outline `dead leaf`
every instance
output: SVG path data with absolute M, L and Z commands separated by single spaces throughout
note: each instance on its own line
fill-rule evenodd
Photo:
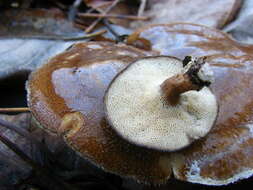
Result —
M 64 18 L 61 12 L 53 10 L 42 10 L 37 10 L 8 11 L 1 13 L 0 32 L 0 38 L 1 36 L 0 45 L 0 79 L 2 79 L 17 73 L 27 73 L 39 66 L 52 56 L 63 51 L 75 42 L 72 41 L 46 40 L 35 39 L 40 36 L 48 37 L 46 36 L 77 36 L 84 35 L 82 31 L 76 28 Z M 22 37 L 31 37 L 31 39 L 25 39 Z
M 135 22 L 130 25 L 135 28 L 137 26 L 151 24 L 166 24 L 174 22 L 186 22 L 198 24 L 202 24 L 207 26 L 211 26 L 217 28 L 221 28 L 232 20 L 241 6 L 241 0 L 225 0 L 221 1 L 205 0 L 150 0 L 149 3 L 150 9 L 145 12 L 144 15 L 153 18 L 149 21 Z
M 7 147 L 0 142 L 0 180 L 0 189 L 4 189 L 4 188 L 8 189 L 11 186 L 18 183 L 22 180 L 29 176 L 31 171 L 31 168 L 24 162 L 13 152 Z M 21 149 L 30 155 L 31 155 L 31 144 L 28 144 L 26 140 L 15 133 L 1 126 L 0 127 L 0 133 L 5 136 L 13 142 L 17 144 Z M 19 115 L 12 116 L 4 115 L 0 115 L 0 118 L 16 124 L 23 128 L 24 129 L 28 129 L 29 127 L 30 114 L 21 114 Z
M 38 125 L 31 124 L 31 115 L 28 113 L 10 116 L 8 115 L 0 115 L 1 119 L 8 121 L 23 129 L 27 131 L 39 141 L 44 142 L 45 146 L 49 148 L 51 151 L 58 164 L 51 165 L 44 162 L 46 155 L 36 146 L 31 141 L 4 127 L 0 125 L 0 132 L 3 136 L 7 137 L 10 141 L 17 145 L 21 150 L 38 164 L 43 165 L 49 166 L 56 172 L 61 176 L 68 178 L 76 178 L 73 176 L 79 176 L 74 174 L 79 172 L 80 173 L 79 177 L 86 176 L 107 176 L 108 174 L 96 167 L 92 164 L 78 156 L 74 151 L 67 147 L 61 138 L 56 136 L 51 136 L 38 127 Z M 17 187 L 22 184 L 31 183 L 31 182 L 40 185 L 45 185 L 45 182 L 40 182 L 45 176 L 34 173 L 32 168 L 28 165 L 17 155 L 0 141 L 0 190 L 7 190 L 14 189 L 14 184 L 16 188 Z M 61 170 L 59 170 L 59 163 L 61 166 Z M 84 181 L 88 179 L 84 179 Z
M 229 33 L 236 39 L 245 43 L 253 43 L 253 32 L 252 28 L 253 22 L 252 18 L 253 14 L 252 15 L 253 9 L 253 1 L 251 0 L 245 0 L 241 9 L 235 21 L 234 21 L 230 24 L 224 28 L 224 31 Z
M 49 40 L 36 39 L 41 37 L 46 38 L 51 36 L 55 37 L 59 36 L 70 37 L 84 36 L 84 32 L 76 28 L 69 22 L 66 19 L 59 11 L 51 10 L 52 11 L 38 9 L 40 10 L 25 10 L 17 12 L 18 11 L 9 11 L 2 14 L 0 25 L 0 79 L 2 79 L 14 75 L 22 73 L 27 74 L 47 61 L 51 57 L 65 50 L 78 41 Z M 120 35 L 125 34 L 131 31 L 117 25 L 113 25 L 113 29 Z M 109 33 L 104 36 L 113 39 L 116 37 Z M 30 40 L 26 38 L 30 36 Z
M 25 73 L 30 72 L 37 67 L 46 62 L 46 60 L 54 55 L 63 51 L 75 42 L 48 41 L 42 40 L 34 40 L 12 39 L 7 40 L 0 40 L 0 79 L 2 79 L 17 73 Z
M 20 37 L 41 35 L 48 36 L 60 36 L 58 35 L 69 36 L 80 35 L 80 30 L 74 27 L 72 22 L 69 22 L 61 11 L 57 9 L 46 10 L 46 9 L 26 9 L 22 10 L 11 10 L 5 11 L 1 13 L 0 34 L 0 38 L 7 37 Z

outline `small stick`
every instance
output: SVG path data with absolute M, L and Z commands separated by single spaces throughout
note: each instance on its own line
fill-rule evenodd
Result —
M 26 36 L 19 36 L 15 37 L 9 36 L 11 37 L 6 37 L 4 38 L 9 38 L 26 39 L 31 39 L 46 40 L 50 40 L 67 41 L 75 41 L 87 39 L 93 38 L 101 35 L 107 32 L 106 30 L 103 30 L 96 32 L 89 34 L 88 34 L 84 36 L 70 37 L 54 36 L 46 36 L 40 35 L 36 36 L 38 35 Z M 0 38 L 1 40 L 1 36 Z
M 63 10 L 66 10 L 67 8 L 65 5 L 60 2 L 56 0 L 47 0 L 54 4 L 58 7 Z
M 125 15 L 108 14 L 103 14 L 91 13 L 79 13 L 78 16 L 86 18 L 113 18 L 120 19 L 135 20 L 147 20 L 151 17 L 141 16 Z
M 99 18 L 93 22 L 85 31 L 87 33 L 91 32 L 100 21 L 102 21 L 103 18 Z M 110 11 L 118 4 L 120 0 L 115 0 L 103 13 L 102 15 L 105 15 Z
M 28 112 L 31 110 L 27 107 L 22 107 L 18 108 L 0 108 L 0 113 L 4 113 L 15 112 Z
M 142 16 L 146 6 L 147 0 L 141 0 L 141 3 L 138 10 L 138 17 Z
M 80 24 L 76 22 L 74 24 L 75 27 L 81 29 L 82 30 L 84 30 L 88 27 L 86 27 L 82 24 Z
M 20 8 L 23 9 L 27 9 L 31 6 L 32 0 L 25 0 L 27 1 L 22 1 Z
M 70 21 L 73 21 L 77 13 L 77 11 L 79 7 L 82 2 L 82 0 L 75 0 L 73 4 L 69 9 L 68 18 Z
M 115 37 L 115 41 L 117 42 L 121 42 L 125 40 L 121 37 L 123 36 L 121 36 L 112 28 L 107 19 L 103 19 L 103 22 L 106 27 L 111 34 Z

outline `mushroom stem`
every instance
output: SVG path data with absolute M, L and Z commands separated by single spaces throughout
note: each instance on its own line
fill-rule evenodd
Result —
M 180 94 L 192 90 L 199 90 L 203 88 L 205 86 L 209 86 L 213 80 L 213 73 L 210 69 L 208 65 L 205 61 L 206 57 L 197 58 L 193 58 L 188 56 L 183 60 L 184 70 L 184 72 L 173 76 L 165 80 L 161 85 L 162 95 L 166 104 L 174 106 L 178 104 L 180 98 Z
M 198 86 L 192 83 L 189 76 L 185 74 L 178 74 L 164 81 L 161 86 L 162 91 L 164 100 L 167 104 L 175 106 L 179 101 L 180 95 L 181 94 L 187 91 L 192 90 L 198 90 L 199 88 Z

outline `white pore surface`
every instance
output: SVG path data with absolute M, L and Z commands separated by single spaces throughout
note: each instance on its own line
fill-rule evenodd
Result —
M 114 80 L 105 97 L 105 104 L 108 118 L 115 130 L 125 139 L 135 144 L 161 150 L 176 150 L 185 147 L 195 139 L 205 136 L 212 126 L 216 118 L 217 110 L 217 106 L 215 97 L 208 88 L 204 87 L 201 91 L 191 91 L 181 94 L 180 103 L 176 106 L 172 106 L 164 105 L 162 99 L 160 85 L 168 78 L 183 71 L 182 64 L 179 60 L 167 57 L 160 57 L 158 58 L 146 58 L 136 62 L 129 67 Z

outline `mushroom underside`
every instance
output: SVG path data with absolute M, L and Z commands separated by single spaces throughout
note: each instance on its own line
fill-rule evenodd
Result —
M 215 97 L 209 88 L 205 87 L 200 90 L 191 90 L 181 94 L 179 102 L 176 106 L 168 105 L 163 99 L 163 95 L 160 86 L 166 79 L 183 72 L 182 61 L 172 57 L 158 56 L 140 59 L 129 66 L 114 79 L 107 92 L 105 98 L 105 109 L 108 121 L 116 132 L 125 139 L 137 145 L 164 151 L 175 151 L 187 146 L 195 140 L 200 138 L 206 135 L 213 125 L 217 115 L 217 106 Z

